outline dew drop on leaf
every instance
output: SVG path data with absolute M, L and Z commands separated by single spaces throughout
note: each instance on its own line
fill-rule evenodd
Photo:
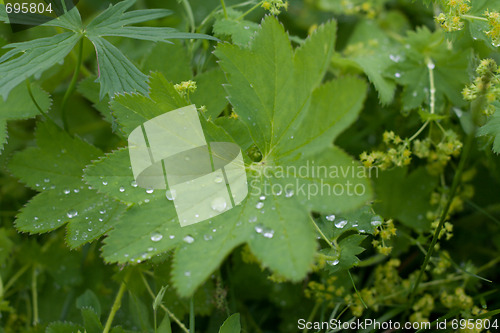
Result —
M 348 222 L 346 220 L 342 220 L 336 223 L 335 224 L 336 227 L 339 228 L 343 228 Z
M 124 192 L 125 190 L 125 188 L 123 186 L 119 188 L 120 193 L 121 192 Z
M 188 235 L 183 238 L 184 242 L 188 243 L 189 244 L 190 244 L 194 242 L 194 238 L 192 236 Z
M 77 216 L 78 214 L 78 212 L 77 211 L 73 209 L 73 210 L 68 211 L 67 214 L 68 218 L 72 218 Z
M 153 242 L 157 242 L 161 240 L 163 237 L 163 235 L 162 234 L 158 232 L 154 232 L 151 236 L 152 237 L 150 237 Z
M 329 221 L 333 222 L 335 219 L 335 215 L 331 214 L 333 215 L 330 215 L 326 216 L 326 219 Z
M 218 212 L 222 212 L 226 209 L 227 205 L 227 204 L 224 198 L 220 197 L 218 197 L 211 201 L 211 208 L 216 211 Z
M 134 181 L 132 181 L 130 185 L 135 188 L 139 185 L 137 183 L 134 179 Z
M 221 183 L 223 180 L 224 179 L 220 176 L 216 176 L 214 179 L 214 182 L 217 183 Z
M 176 197 L 176 191 L 174 190 L 167 190 L 166 193 L 166 198 L 171 201 L 175 199 Z
M 286 189 L 285 192 L 285 197 L 288 198 L 292 197 L 294 194 L 294 193 L 293 189 Z
M 258 209 L 262 209 L 264 207 L 264 203 L 263 202 L 259 202 L 256 204 L 256 208 Z
M 147 188 L 146 191 L 147 194 L 150 194 L 154 192 L 155 191 L 151 188 Z

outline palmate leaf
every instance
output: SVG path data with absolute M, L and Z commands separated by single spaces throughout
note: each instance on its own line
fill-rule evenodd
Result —
M 22 208 L 16 220 L 16 226 L 20 231 L 32 233 L 41 233 L 50 231 L 68 223 L 66 241 L 71 248 L 75 248 L 99 237 L 111 228 L 124 210 L 124 206 L 96 192 L 83 183 L 81 179 L 83 168 L 103 152 L 93 146 L 77 138 L 72 138 L 52 123 L 38 123 L 36 133 L 37 147 L 29 148 L 15 155 L 9 163 L 9 169 L 26 184 L 35 190 L 43 192 L 35 196 L 26 206 Z
M 469 80 L 468 72 L 470 53 L 455 48 L 449 48 L 442 30 L 432 32 L 425 27 L 419 28 L 414 32 L 410 31 L 406 40 L 408 47 L 397 56 L 402 59 L 390 67 L 386 73 L 404 88 L 402 96 L 404 109 L 409 110 L 417 108 L 425 103 L 429 104 L 430 92 L 430 85 L 428 61 L 432 61 L 436 93 L 436 105 L 442 105 L 447 99 L 458 106 L 466 104 L 460 93 Z
M 39 111 L 31 99 L 28 89 L 26 85 L 20 85 L 14 89 L 7 100 L 0 103 L 0 151 L 1 153 L 3 146 L 7 139 L 7 120 L 18 120 L 30 118 L 39 115 Z M 37 84 L 31 84 L 32 93 L 34 98 L 43 112 L 47 112 L 51 105 L 52 101 L 48 93 L 44 92 Z
M 321 85 L 334 44 L 335 24 L 331 23 L 319 28 L 302 47 L 294 52 L 283 28 L 274 17 L 267 17 L 248 50 L 221 43 L 216 53 L 229 80 L 230 100 L 243 124 L 248 127 L 254 143 L 260 147 L 265 156 L 260 163 L 247 163 L 250 194 L 242 204 L 210 220 L 181 228 L 172 203 L 165 198 L 165 191 L 157 190 L 153 192 L 135 187 L 127 150 L 119 150 L 102 158 L 86 169 L 84 179 L 98 191 L 132 205 L 106 239 L 102 254 L 107 261 L 121 263 L 142 261 L 166 250 L 176 249 L 172 277 L 174 284 L 182 296 L 190 295 L 211 273 L 236 246 L 246 243 L 263 265 L 293 281 L 304 278 L 313 260 L 316 248 L 315 233 L 310 217 L 310 210 L 325 213 L 330 211 L 343 212 L 359 207 L 371 198 L 371 189 L 367 179 L 351 172 L 336 172 L 333 168 L 327 173 L 302 174 L 300 170 L 317 165 L 349 169 L 360 167 L 348 155 L 332 145 L 333 139 L 356 119 L 366 94 L 366 85 L 360 80 L 353 78 L 341 78 Z M 117 96 L 112 103 L 114 115 L 126 135 L 147 120 L 187 104 L 161 75 L 156 74 L 151 77 L 149 98 L 137 94 Z M 224 130 L 200 117 L 208 141 L 232 141 Z M 363 193 L 347 195 L 346 183 L 363 188 Z M 310 188 L 324 187 L 322 193 L 312 193 Z M 325 187 L 338 188 L 336 193 L 326 191 Z M 251 140 L 238 138 L 239 143 Z M 345 193 L 338 192 L 344 186 Z M 223 126 L 228 123 L 216 122 Z

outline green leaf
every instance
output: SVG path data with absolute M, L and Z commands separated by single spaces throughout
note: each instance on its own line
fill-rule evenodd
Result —
M 420 168 L 408 174 L 406 169 L 398 168 L 392 170 L 381 172 L 379 176 L 375 181 L 375 187 L 378 199 L 374 206 L 376 212 L 387 218 L 394 218 L 409 227 L 420 232 L 428 230 L 430 226 L 430 222 L 426 218 L 425 213 L 431 209 L 430 202 L 431 193 L 436 186 L 437 182 L 436 177 L 430 176 L 424 168 Z
M 76 305 L 77 309 L 90 308 L 99 316 L 101 315 L 101 308 L 99 300 L 95 293 L 88 289 L 85 292 L 76 299 Z
M 378 25 L 373 20 L 362 20 L 356 26 L 349 40 L 348 45 L 344 51 L 347 58 L 357 64 L 365 73 L 378 92 L 380 100 L 382 104 L 388 104 L 393 101 L 396 85 L 393 79 L 385 77 L 385 73 L 391 65 L 393 61 L 399 61 L 399 55 L 400 47 L 394 43 Z
M 230 36 L 233 44 L 240 46 L 247 46 L 251 40 L 253 36 L 260 26 L 254 22 L 242 19 L 238 19 L 243 13 L 236 10 L 230 9 L 227 10 L 228 18 L 226 18 L 222 15 L 216 18 L 213 28 L 214 33 L 218 36 Z
M 175 29 L 166 27 L 135 27 L 130 25 L 164 17 L 170 15 L 171 11 L 163 9 L 151 9 L 126 12 L 137 0 L 126 0 L 110 6 L 90 23 L 86 29 L 86 35 L 93 44 L 96 50 L 99 69 L 99 81 L 101 85 L 100 96 L 101 100 L 106 94 L 112 96 L 117 93 L 132 92 L 147 93 L 147 77 L 118 49 L 102 37 L 113 36 L 160 42 L 166 42 L 170 39 L 191 39 L 196 38 L 218 40 L 208 35 L 201 34 L 177 32 Z
M 164 318 L 159 327 L 158 327 L 156 332 L 159 333 L 172 333 L 171 324 L 169 314 L 165 314 Z
M 496 110 L 489 118 L 486 124 L 479 128 L 477 134 L 479 136 L 488 136 L 492 138 L 493 144 L 492 148 L 495 153 L 500 154 L 500 103 L 495 101 L 494 105 Z
M 39 111 L 31 99 L 26 85 L 21 85 L 15 88 L 14 88 L 7 100 L 0 104 L 0 152 L 2 151 L 4 143 L 6 142 L 7 136 L 6 124 L 8 120 L 17 120 L 30 118 L 39 114 Z M 31 88 L 34 98 L 44 113 L 48 111 L 52 103 L 50 96 L 37 85 L 35 84 L 31 84 Z
M 428 60 L 432 60 L 435 87 L 436 91 L 436 105 L 442 105 L 447 99 L 456 105 L 460 106 L 465 104 L 461 94 L 462 89 L 469 81 L 468 72 L 470 53 L 449 47 L 442 30 L 432 32 L 424 27 L 408 33 L 405 51 L 400 55 L 401 61 L 394 63 L 388 71 L 389 76 L 393 78 L 404 87 L 403 96 L 403 109 L 408 110 L 414 109 L 425 103 L 430 104 L 430 80 Z
M 12 89 L 29 78 L 35 75 L 39 75 L 46 70 L 58 63 L 63 61 L 66 56 L 74 47 L 81 37 L 79 34 L 67 32 L 55 36 L 37 39 L 32 41 L 10 44 L 4 47 L 13 49 L 0 57 L 0 94 L 6 100 Z M 20 54 L 17 58 L 15 56 Z
M 206 105 L 207 109 L 205 116 L 214 119 L 219 116 L 228 103 L 223 85 L 226 81 L 224 73 L 219 69 L 215 69 L 200 74 L 193 78 L 197 84 L 197 88 L 195 92 L 190 95 L 190 100 L 198 106 Z
M 82 308 L 81 310 L 81 314 L 83 318 L 85 330 L 86 333 L 101 333 L 103 330 L 103 328 L 99 318 L 92 308 Z
M 50 323 L 46 330 L 45 333 L 75 333 L 84 331 L 84 328 L 81 326 L 76 324 L 70 323 L 56 322 Z
M 96 77 L 91 76 L 80 81 L 77 88 L 78 92 L 88 100 L 93 103 L 93 106 L 101 113 L 105 120 L 112 124 L 115 124 L 109 105 L 110 101 L 109 98 L 103 97 L 105 98 L 101 99 L 99 94 L 100 90 L 100 85 L 96 82 Z
M 32 188 L 43 192 L 37 195 L 22 209 L 16 220 L 16 227 L 21 231 L 32 233 L 41 233 L 53 230 L 69 222 L 66 238 L 68 245 L 73 249 L 99 237 L 110 229 L 124 211 L 124 207 L 89 188 L 82 181 L 81 177 L 85 166 L 100 155 L 101 151 L 93 146 L 77 138 L 70 137 L 53 123 L 39 123 L 35 134 L 38 147 L 29 148 L 15 155 L 9 163 L 10 170 L 25 183 Z M 34 158 L 38 163 L 33 163 Z
M 145 72 L 154 71 L 161 72 L 167 80 L 174 83 L 178 83 L 182 81 L 186 81 L 192 79 L 193 77 L 189 56 L 187 51 L 184 45 L 177 41 L 173 43 L 159 43 L 154 46 L 152 50 L 145 55 L 142 61 L 142 68 Z
M 240 315 L 239 313 L 235 313 L 226 319 L 219 331 L 219 333 L 240 333 L 241 331 L 240 319 Z
M 236 246 L 247 243 L 262 265 L 293 281 L 299 281 L 306 275 L 314 258 L 316 247 L 315 232 L 310 219 L 310 211 L 343 213 L 361 206 L 371 198 L 371 189 L 367 177 L 351 172 L 356 168 L 364 169 L 344 152 L 331 145 L 334 138 L 355 120 L 362 106 L 367 86 L 360 80 L 348 77 L 321 84 L 328 65 L 335 35 L 335 24 L 331 23 L 319 28 L 301 48 L 294 52 L 287 36 L 275 18 L 268 17 L 264 21 L 250 49 L 240 49 L 236 46 L 220 45 L 217 53 L 223 57 L 223 68 L 230 79 L 232 104 L 243 124 L 249 128 L 248 116 L 260 124 L 264 132 L 252 128 L 250 132 L 255 142 L 268 153 L 260 163 L 247 163 L 247 174 L 250 194 L 242 204 L 202 223 L 181 227 L 172 202 L 165 198 L 165 190 L 148 191 L 135 186 L 127 150 L 119 150 L 102 158 L 86 169 L 84 179 L 99 192 L 128 203 L 132 206 L 108 235 L 103 250 L 105 260 L 119 263 L 140 262 L 160 253 L 176 248 L 172 273 L 172 279 L 180 295 L 189 296 L 210 275 Z M 150 98 L 135 94 L 116 97 L 112 104 L 113 113 L 125 136 L 147 120 L 183 106 L 187 103 L 160 74 L 153 74 L 150 81 Z M 200 117 L 207 141 L 232 141 L 223 128 Z M 265 118 L 276 124 L 275 130 L 295 136 L 295 139 L 277 140 L 266 128 Z M 250 56 L 248 52 L 252 54 L 251 63 L 266 67 L 253 74 L 254 66 L 231 66 Z M 247 104 L 250 92 L 264 107 L 255 109 Z M 362 193 L 347 195 L 348 186 L 356 186 Z M 322 166 L 329 172 L 310 172 L 316 166 Z M 251 88 L 245 78 L 252 75 L 256 78 Z M 243 131 L 238 141 L 249 142 Z M 297 68 L 292 71 L 285 65 L 293 62 Z M 310 129 L 319 125 L 321 130 L 315 133 Z M 316 117 L 323 117 L 324 124 L 320 124 Z M 274 36 L 266 42 L 262 36 Z M 309 169 L 309 174 L 302 173 L 302 168 Z M 280 74 L 286 76 L 287 80 L 280 80 Z M 222 126 L 231 122 L 217 122 Z M 297 80 L 291 80 L 290 75 L 296 76 Z M 336 166 L 337 170 L 327 169 Z M 286 129 L 291 124 L 292 129 Z
M 350 235 L 344 238 L 338 242 L 338 247 L 340 254 L 331 248 L 321 251 L 326 255 L 339 258 L 330 263 L 326 267 L 330 273 L 336 273 L 340 271 L 348 269 L 359 264 L 359 260 L 357 255 L 362 253 L 365 249 L 359 245 L 367 236 L 354 234 L 355 235 Z

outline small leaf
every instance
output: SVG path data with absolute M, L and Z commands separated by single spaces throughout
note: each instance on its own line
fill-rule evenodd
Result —
M 101 315 L 101 308 L 99 300 L 95 293 L 88 289 L 85 292 L 76 299 L 76 306 L 78 309 L 89 308 L 91 309 L 96 313 L 98 317 Z
M 240 315 L 239 313 L 235 313 L 226 319 L 219 331 L 219 333 L 241 333 Z
M 479 136 L 488 136 L 492 138 L 493 144 L 492 148 L 495 153 L 500 154 L 500 103 L 495 101 L 494 105 L 496 110 L 493 115 L 490 116 L 486 124 L 479 128 L 477 134 Z

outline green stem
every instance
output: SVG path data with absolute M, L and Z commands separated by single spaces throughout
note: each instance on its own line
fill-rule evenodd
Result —
M 451 189 L 449 195 L 448 199 L 444 208 L 441 215 L 438 226 L 435 231 L 430 245 L 421 268 L 418 275 L 416 280 L 410 292 L 409 296 L 408 309 L 412 307 L 417 290 L 427 266 L 432 255 L 436 244 L 438 240 L 440 232 L 443 227 L 450 207 L 459 185 L 465 166 L 468 156 L 471 150 L 474 139 L 474 133 L 472 133 L 467 136 L 463 151 L 459 163 L 458 168 L 454 176 Z
M 26 80 L 27 88 L 28 92 L 31 99 L 35 106 L 42 115 L 46 115 L 46 113 L 45 113 L 37 102 L 32 92 L 31 85 L 29 79 Z
M 236 19 L 238 21 L 242 19 L 247 15 L 257 8 L 262 5 L 263 1 L 258 2 L 256 5 L 255 5 L 240 16 Z
M 6 293 L 9 289 L 17 280 L 21 275 L 29 269 L 30 265 L 28 264 L 24 266 L 13 275 L 7 282 L 4 287 L 4 293 Z
M 429 71 L 430 91 L 430 113 L 433 114 L 435 113 L 435 95 L 436 91 L 435 86 L 434 71 L 435 65 L 432 61 L 430 57 L 427 57 L 426 60 L 427 67 Z
M 74 73 L 72 79 L 68 88 L 63 98 L 61 106 L 62 117 L 64 128 L 67 132 L 68 126 L 66 108 L 67 103 L 70 97 L 75 89 L 82 65 L 83 59 L 83 49 L 84 41 L 83 37 L 81 37 L 78 48 L 78 56 Z
M 182 0 L 183 5 L 187 15 L 190 27 L 191 32 L 194 33 L 196 29 L 196 27 L 194 17 L 192 10 L 192 9 L 188 0 Z
M 36 266 L 33 266 L 32 273 L 32 281 L 31 286 L 32 292 L 32 296 L 33 304 L 32 302 L 33 312 L 33 325 L 35 326 L 37 325 L 39 321 L 38 304 L 37 283 L 37 275 Z
M 413 136 L 408 139 L 410 141 L 412 141 L 421 134 L 422 131 L 426 128 L 430 121 L 428 119 L 421 127 Z
M 195 319 L 194 302 L 194 295 L 193 295 L 190 300 L 190 316 L 189 314 L 190 322 L 190 327 L 189 332 L 191 333 L 195 333 Z
M 313 225 L 320 235 L 327 243 L 331 248 L 336 250 L 336 248 L 332 243 L 321 230 L 314 220 L 312 216 L 309 216 L 311 221 Z
M 321 303 L 320 302 L 316 302 L 307 320 L 307 322 L 312 322 L 315 316 L 317 311 L 321 305 Z M 302 332 L 305 333 L 309 332 L 308 331 L 307 325 L 303 330 Z
M 366 309 L 368 309 L 368 308 L 361 296 L 357 289 L 351 274 L 350 271 L 351 270 L 347 270 L 349 276 L 356 294 L 359 298 L 361 302 Z
M 162 304 L 160 304 L 160 306 L 170 317 L 185 333 L 189 333 L 189 331 L 175 315 L 166 307 Z M 141 277 L 149 294 L 150 294 L 153 299 L 155 299 L 155 295 L 151 289 L 146 279 L 142 273 L 141 272 Z M 143 272 L 145 273 L 154 276 L 151 272 L 147 271 Z
M 123 281 L 120 286 L 119 290 L 112 306 L 110 313 L 108 317 L 104 328 L 103 333 L 107 333 L 110 331 L 112 323 L 117 312 L 121 306 L 121 301 L 126 290 L 126 286 L 130 275 L 130 271 L 126 273 L 126 274 Z
M 483 17 L 478 17 L 478 16 L 463 14 L 465 15 L 461 15 L 462 18 L 464 18 L 472 20 L 478 20 L 488 22 L 488 19 L 487 19 Z
M 227 10 L 226 8 L 225 1 L 223 0 L 221 0 L 221 4 L 224 14 L 224 16 L 227 20 L 228 18 Z

